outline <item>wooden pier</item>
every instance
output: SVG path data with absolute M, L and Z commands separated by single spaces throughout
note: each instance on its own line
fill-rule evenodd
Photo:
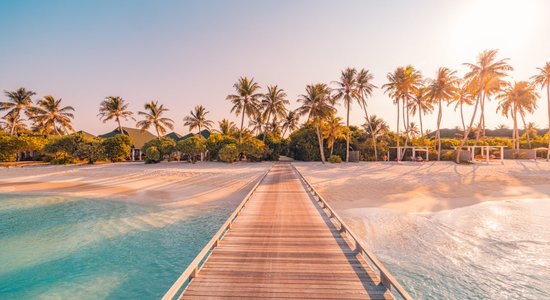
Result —
M 375 257 L 358 241 L 346 225 L 290 163 L 278 163 L 264 175 L 210 242 L 190 265 L 162 299 L 266 299 L 393 299 L 397 296 L 407 299 L 412 299 Z

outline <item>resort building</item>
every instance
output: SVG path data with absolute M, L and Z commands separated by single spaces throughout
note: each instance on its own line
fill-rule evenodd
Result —
M 123 132 L 122 133 L 130 137 L 132 141 L 130 161 L 140 161 L 144 159 L 144 154 L 141 150 L 144 144 L 156 138 L 156 136 L 147 131 L 143 131 L 139 129 L 124 127 L 122 127 Z M 120 130 L 117 128 L 112 131 L 108 133 L 98 136 L 101 138 L 110 138 L 115 136 L 121 134 Z

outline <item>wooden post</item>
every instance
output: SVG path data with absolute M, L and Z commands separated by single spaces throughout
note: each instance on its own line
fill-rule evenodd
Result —
M 412 149 L 412 155 L 413 159 L 416 159 L 416 149 L 414 146 Z
M 500 156 L 501 164 L 504 164 L 504 154 L 503 152 L 504 148 L 502 145 L 500 148 Z M 536 157 L 536 152 L 535 155 Z

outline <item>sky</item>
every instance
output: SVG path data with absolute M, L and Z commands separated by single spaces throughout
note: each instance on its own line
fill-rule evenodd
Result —
M 477 55 L 485 49 L 499 49 L 499 58 L 509 58 L 514 70 L 509 81 L 527 80 L 550 59 L 550 0 L 452 0 L 320 1 L 311 0 L 265 1 L 242 0 L 224 1 L 119 0 L 115 1 L 0 0 L 0 90 L 13 90 L 22 87 L 36 91 L 37 99 L 50 94 L 76 109 L 74 124 L 76 129 L 98 134 L 115 129 L 115 123 L 102 123 L 97 116 L 100 102 L 107 96 L 120 96 L 129 102 L 131 111 L 138 112 L 149 100 L 157 100 L 171 110 L 167 113 L 175 122 L 175 132 L 186 133 L 182 119 L 197 105 L 202 104 L 210 111 L 209 118 L 217 122 L 225 117 L 239 123 L 240 119 L 230 113 L 231 104 L 224 98 L 234 92 L 233 85 L 240 76 L 253 77 L 264 89 L 268 85 L 277 85 L 285 90 L 293 108 L 298 106 L 296 100 L 308 84 L 320 82 L 328 84 L 338 79 L 342 70 L 348 67 L 366 68 L 375 75 L 374 83 L 380 88 L 386 81 L 386 75 L 397 67 L 412 64 L 426 77 L 433 77 L 438 68 L 444 66 L 457 70 L 459 75 L 465 74 L 464 62 L 475 62 Z M 390 98 L 379 88 L 368 101 L 370 113 L 385 119 L 393 130 L 396 126 L 396 110 Z M 548 120 L 546 94 L 542 92 L 537 111 L 526 119 L 547 128 Z M 497 103 L 493 100 L 487 107 L 487 127 L 492 128 L 500 124 L 512 125 L 512 121 L 495 113 Z M 444 109 L 442 126 L 451 128 L 461 124 L 459 113 L 450 108 Z M 357 125 L 364 123 L 363 111 L 356 104 L 351 110 L 350 123 Z M 424 129 L 436 129 L 436 119 L 436 115 L 424 117 Z M 342 104 L 337 113 L 344 118 L 345 110 Z M 134 127 L 135 123 L 129 120 L 124 126 Z M 0 101 L 6 100 L 2 92 Z

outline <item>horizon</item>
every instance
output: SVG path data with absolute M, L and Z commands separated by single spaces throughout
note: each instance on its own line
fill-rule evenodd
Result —
M 107 96 L 120 96 L 130 103 L 130 110 L 137 113 L 147 101 L 158 100 L 170 109 L 167 116 L 175 121 L 174 131 L 181 134 L 189 133 L 182 120 L 196 105 L 203 104 L 210 113 L 208 118 L 216 122 L 224 118 L 238 123 L 238 118 L 230 112 L 230 103 L 224 98 L 233 92 L 233 85 L 240 76 L 253 77 L 265 90 L 266 85 L 277 84 L 287 92 L 293 110 L 297 106 L 296 99 L 310 83 L 321 82 L 329 84 L 339 78 L 341 71 L 348 67 L 366 68 L 374 74 L 374 84 L 380 88 L 386 81 L 386 74 L 399 66 L 412 64 L 426 77 L 433 78 L 438 67 L 445 66 L 464 74 L 462 63 L 475 61 L 478 54 L 487 49 L 499 49 L 498 58 L 507 58 L 514 69 L 508 81 L 528 80 L 549 59 L 550 40 L 542 38 L 550 22 L 544 19 L 543 13 L 550 10 L 550 3 L 542 0 L 519 1 L 471 0 L 452 3 L 425 0 L 418 2 L 393 1 L 370 3 L 351 1 L 336 4 L 326 1 L 289 2 L 284 5 L 274 1 L 260 3 L 245 1 L 227 3 L 214 1 L 163 2 L 132 1 L 102 2 L 37 1 L 0 2 L 0 38 L 11 42 L 2 44 L 0 59 L 0 90 L 13 90 L 23 86 L 37 93 L 34 100 L 50 94 L 75 108 L 74 128 L 96 134 L 107 133 L 117 126 L 111 122 L 103 123 L 97 116 L 100 102 Z M 370 113 L 382 118 L 395 130 L 395 108 L 391 99 L 378 88 L 368 102 Z M 536 112 L 526 117 L 526 122 L 533 122 L 540 128 L 548 128 L 546 96 L 541 93 Z M 511 127 L 512 121 L 496 113 L 496 101 L 492 100 L 487 107 L 487 129 L 493 129 L 501 123 Z M 460 116 L 450 106 L 443 110 L 442 128 L 460 127 Z M 351 110 L 350 125 L 364 124 L 362 110 L 355 104 Z M 424 116 L 424 129 L 436 130 L 436 114 Z M 344 105 L 337 106 L 339 116 L 345 116 Z M 135 128 L 134 122 L 123 122 L 123 126 Z M 464 117 L 469 118 L 471 110 L 466 108 Z

